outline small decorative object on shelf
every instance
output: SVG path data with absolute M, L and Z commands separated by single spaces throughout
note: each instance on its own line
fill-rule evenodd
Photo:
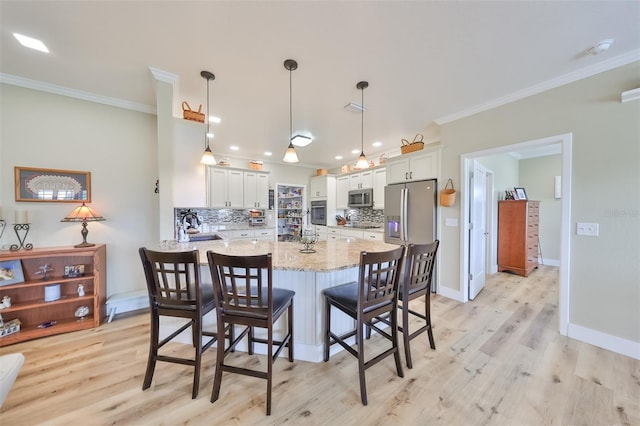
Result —
M 20 331 L 21 323 L 19 319 L 14 319 L 7 322 L 3 322 L 0 326 L 0 338 Z
M 77 291 L 79 297 L 81 297 L 85 296 L 85 290 L 83 284 L 78 284 Z
M 64 269 L 64 277 L 67 278 L 82 276 L 84 275 L 84 266 L 85 265 L 82 264 L 78 265 L 66 265 Z
M 57 321 L 53 320 L 49 321 L 47 321 L 39 324 L 38 327 L 39 328 L 43 329 L 44 328 L 48 328 L 52 326 L 57 324 Z
M 54 284 L 52 285 L 48 285 L 44 287 L 44 301 L 46 302 L 50 302 L 58 300 L 61 298 L 60 284 Z
M 0 309 L 9 308 L 11 307 L 11 298 L 8 296 L 4 296 L 2 299 L 0 306 Z
M 34 273 L 37 275 L 43 275 L 42 278 L 44 280 L 48 279 L 47 278 L 47 273 L 52 271 L 55 269 L 54 268 L 47 264 L 43 264 L 45 265 L 38 267 L 38 271 Z
M 89 313 L 89 308 L 86 306 L 81 306 L 77 308 L 75 312 L 75 316 L 80 320 L 84 320 Z

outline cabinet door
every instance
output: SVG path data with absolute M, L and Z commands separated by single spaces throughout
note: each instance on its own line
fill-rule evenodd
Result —
M 437 154 L 436 152 L 430 152 L 418 155 L 415 155 L 410 158 L 410 180 L 422 180 L 426 179 L 437 178 L 438 171 Z
M 319 177 L 314 177 L 310 179 L 310 200 L 318 199 L 322 199 L 327 197 L 327 182 L 326 177 L 323 176 Z
M 407 181 L 409 178 L 409 161 L 407 158 L 397 157 L 392 160 L 387 160 L 386 167 L 386 174 L 387 184 L 403 182 Z
M 244 172 L 244 208 L 256 208 L 257 186 L 257 173 L 253 172 Z
M 352 190 L 360 189 L 361 187 L 361 177 L 360 173 L 356 173 L 348 175 L 349 181 L 349 189 Z
M 223 208 L 228 207 L 227 202 L 228 174 L 228 170 L 210 167 L 209 170 L 209 207 L 218 208 Z
M 386 168 L 381 168 L 373 171 L 373 209 L 377 209 L 379 210 L 384 209 L 384 190 L 386 183 Z
M 348 209 L 348 194 L 350 187 L 350 175 L 347 175 L 336 178 L 336 209 Z
M 256 190 L 256 199 L 257 207 L 263 209 L 269 209 L 269 175 L 266 173 L 257 173 Z
M 374 172 L 373 170 L 370 170 L 366 171 L 360 172 L 360 189 L 367 188 L 373 188 L 374 184 L 374 177 L 373 179 Z
M 228 170 L 228 180 L 227 195 L 228 207 L 233 208 L 243 208 L 244 204 L 244 173 L 239 170 Z

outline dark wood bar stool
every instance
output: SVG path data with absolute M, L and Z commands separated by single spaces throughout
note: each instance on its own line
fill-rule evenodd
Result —
M 150 387 L 157 361 L 168 362 L 194 366 L 194 373 L 192 395 L 193 400 L 198 396 L 201 361 L 202 353 L 217 341 L 218 333 L 203 331 L 203 316 L 215 308 L 213 285 L 200 283 L 198 251 L 170 252 L 153 251 L 142 247 L 139 251 L 145 275 L 149 295 L 151 322 L 150 327 L 150 343 L 147 367 L 142 389 L 144 390 Z M 193 359 L 158 354 L 162 347 L 188 328 L 191 328 L 195 355 Z M 159 332 L 160 316 L 183 318 L 189 321 L 165 338 L 160 341 Z M 210 337 L 203 344 L 203 336 Z M 224 346 L 224 337 L 221 337 L 221 346 Z
M 217 313 L 218 334 L 223 337 L 225 330 L 225 324 L 237 325 L 245 327 L 230 344 L 226 351 L 223 346 L 218 346 L 215 374 L 211 402 L 215 402 L 219 397 L 223 371 L 265 379 L 267 380 L 266 414 L 271 415 L 271 401 L 273 364 L 284 347 L 288 347 L 288 360 L 293 363 L 293 305 L 294 291 L 273 287 L 272 272 L 272 254 L 249 256 L 231 256 L 208 251 L 207 256 L 215 291 L 216 302 L 219 306 Z M 267 371 L 237 367 L 225 363 L 225 358 L 245 336 L 248 336 L 248 353 L 253 355 L 254 343 L 262 343 L 267 345 Z M 273 324 L 287 311 L 287 334 L 280 340 L 273 340 Z M 253 332 L 255 327 L 267 329 L 267 339 L 256 337 Z
M 367 398 L 365 376 L 366 370 L 390 355 L 394 356 L 398 376 L 404 377 L 398 348 L 397 305 L 400 264 L 406 247 L 402 246 L 389 251 L 369 253 L 361 251 L 358 282 L 354 282 L 324 290 L 325 302 L 324 358 L 325 363 L 329 360 L 330 346 L 337 343 L 358 359 L 358 365 L 361 399 L 363 405 L 367 405 Z M 366 360 L 364 352 L 364 326 L 373 328 L 392 343 L 390 348 Z M 331 307 L 336 308 L 356 320 L 355 329 L 341 335 L 337 335 L 331 331 Z M 387 314 L 391 320 L 390 334 L 386 331 L 378 328 L 373 322 L 375 318 Z M 349 345 L 345 340 L 355 335 L 356 349 Z
M 402 324 L 400 328 L 403 338 L 406 361 L 409 369 L 413 368 L 410 347 L 410 340 L 427 331 L 431 349 L 436 349 L 433 335 L 430 314 L 430 297 L 432 285 L 432 280 L 437 252 L 439 245 L 439 239 L 429 244 L 409 244 L 406 259 L 406 270 L 400 285 L 399 298 L 399 307 L 402 311 Z M 425 296 L 425 314 L 409 309 L 409 301 Z M 424 325 L 411 333 L 409 329 L 409 313 L 425 321 Z

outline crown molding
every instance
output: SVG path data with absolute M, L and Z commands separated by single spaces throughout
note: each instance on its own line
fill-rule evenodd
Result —
M 0 83 L 3 83 L 26 88 L 40 91 L 69 97 L 97 103 L 136 111 L 156 115 L 156 107 L 115 98 L 99 95 L 92 93 L 39 81 L 25 78 L 3 73 L 0 73 Z
M 434 122 L 441 126 L 448 123 L 485 111 L 535 95 L 594 75 L 638 61 L 640 61 L 640 49 L 636 49 L 608 60 L 597 63 L 581 69 L 526 88 L 505 96 L 472 107 L 452 114 L 435 119 Z

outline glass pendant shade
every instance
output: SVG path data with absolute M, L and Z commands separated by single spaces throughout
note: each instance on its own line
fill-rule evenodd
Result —
M 361 153 L 358 160 L 356 164 L 356 168 L 360 169 L 367 168 L 369 167 L 369 163 L 363 151 Z
M 201 164 L 208 165 L 216 165 L 217 163 L 209 146 L 207 144 L 207 146 L 200 160 Z
M 293 145 L 291 143 L 285 153 L 283 160 L 285 162 L 294 163 L 299 161 L 297 154 Z

